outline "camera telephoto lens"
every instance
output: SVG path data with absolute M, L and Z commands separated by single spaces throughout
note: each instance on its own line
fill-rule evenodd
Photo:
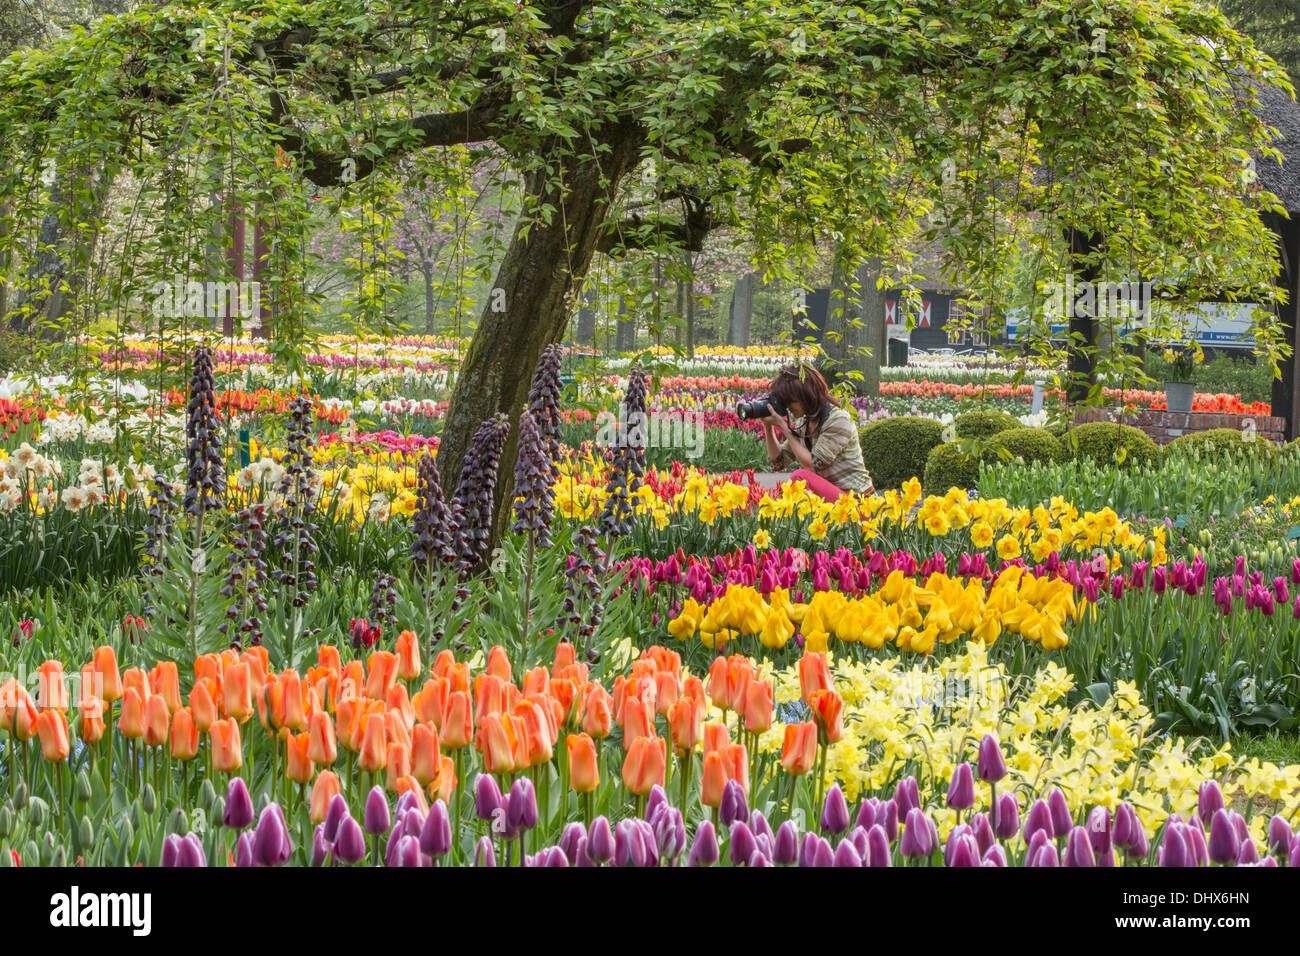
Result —
M 736 410 L 737 416 L 743 421 L 760 419 L 765 418 L 770 412 L 782 417 L 787 413 L 784 404 L 771 395 L 765 397 L 749 402 L 738 402 Z

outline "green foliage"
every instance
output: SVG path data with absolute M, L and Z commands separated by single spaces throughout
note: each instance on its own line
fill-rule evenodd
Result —
M 998 410 L 981 409 L 956 416 L 954 420 L 955 432 L 958 438 L 987 438 L 1007 430 L 1021 427 L 1019 420 L 1013 416 Z
M 1267 402 L 1271 400 L 1272 380 L 1270 371 L 1265 363 L 1251 361 L 1249 356 L 1233 356 L 1221 354 L 1210 360 L 1193 364 L 1192 380 L 1198 393 L 1240 395 L 1243 402 Z M 1156 382 L 1173 381 L 1171 363 L 1167 362 L 1160 349 L 1154 348 L 1147 352 L 1144 371 Z
M 995 452 L 999 449 L 1004 449 L 1014 458 L 1020 458 L 1027 463 L 1034 462 L 1059 463 L 1068 460 L 1069 455 L 1063 445 L 1049 430 L 1043 428 L 1019 427 L 1003 431 L 994 436 L 989 444 L 996 454 L 981 456 L 985 461 L 1003 457 Z
M 943 495 L 952 487 L 964 489 L 975 488 L 979 473 L 979 458 L 977 453 L 963 448 L 966 442 L 955 441 L 938 445 L 929 454 L 924 472 L 923 487 L 926 493 Z
M 1160 450 L 1153 440 L 1138 428 L 1117 423 L 1103 422 L 1094 422 L 1075 427 L 1065 437 L 1065 446 L 1076 461 L 1086 461 L 1100 465 L 1116 464 L 1129 468 L 1145 465 L 1157 466 L 1160 459 Z
M 927 459 L 932 450 L 942 442 L 942 427 L 936 420 L 922 417 L 898 416 L 881 420 L 860 430 L 860 441 L 865 465 L 877 489 L 896 488 L 912 477 L 921 478 L 925 472 Z
M 1189 434 L 1173 440 L 1162 449 L 1163 458 L 1166 462 L 1191 456 L 1212 458 L 1247 455 L 1268 457 L 1275 453 L 1275 447 L 1272 442 L 1255 433 L 1232 428 L 1218 428 Z

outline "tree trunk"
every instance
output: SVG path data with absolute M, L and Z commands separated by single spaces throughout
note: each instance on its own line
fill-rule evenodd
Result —
M 635 318 L 628 318 L 626 297 L 620 297 L 616 331 L 615 350 L 621 352 L 631 352 L 635 350 L 637 333 Z
M 1267 214 L 1264 221 L 1276 234 L 1278 241 L 1278 283 L 1287 291 L 1288 301 L 1279 307 L 1284 340 L 1293 350 L 1292 354 L 1279 360 L 1281 377 L 1272 380 L 1271 393 L 1272 415 L 1286 418 L 1285 437 L 1290 442 L 1297 438 L 1300 407 L 1300 377 L 1297 373 L 1297 367 L 1300 363 L 1300 335 L 1296 334 L 1300 327 L 1300 223 L 1295 218 L 1283 219 L 1275 214 Z
M 837 251 L 835 256 L 825 319 L 820 330 L 823 356 L 821 364 L 823 374 L 829 385 L 836 386 L 846 371 L 847 333 L 850 324 L 856 317 L 857 300 L 852 286 L 853 276 Z
M 593 345 L 596 337 L 596 312 L 594 306 L 594 294 L 589 286 L 583 288 L 578 311 L 578 321 L 577 342 L 581 345 Z
M 694 359 L 695 330 L 695 311 L 694 278 L 693 270 L 688 273 L 685 296 L 686 300 L 686 346 L 688 359 Z
M 608 148 L 565 157 L 560 175 L 547 177 L 544 170 L 529 176 L 525 189 L 534 206 L 548 203 L 556 212 L 547 222 L 520 218 L 454 385 L 439 449 L 439 469 L 450 491 L 456 487 L 463 459 L 473 435 L 483 421 L 502 411 L 511 418 L 511 429 L 496 481 L 492 547 L 500 538 L 509 511 L 501 506 L 511 492 L 516 454 L 517 416 L 524 406 L 542 348 L 561 340 L 567 321 L 571 294 L 583 284 L 618 183 L 638 162 L 642 136 L 630 121 L 609 129 L 603 138 Z
M 1091 314 L 1075 315 L 1075 301 L 1065 301 L 1070 339 L 1067 350 L 1070 379 L 1067 395 L 1070 402 L 1084 402 L 1092 386 L 1096 384 L 1096 348 L 1098 335 L 1096 316 L 1096 296 L 1092 297 L 1094 305 Z M 1073 271 L 1080 281 L 1095 283 L 1101 275 L 1101 264 L 1080 262 L 1082 257 L 1094 254 L 1100 247 L 1101 237 L 1070 230 L 1065 237 L 1070 254 Z
M 854 383 L 858 394 L 874 398 L 880 397 L 881 365 L 886 360 L 887 334 L 884 292 L 877 288 L 881 265 L 879 257 L 865 261 L 858 270 L 859 319 L 848 330 L 847 363 L 851 369 L 860 373 L 862 377 Z
M 753 306 L 753 291 L 755 276 L 752 272 L 744 275 L 736 282 L 733 296 L 727 343 L 732 346 L 741 347 L 748 347 L 750 342 Z

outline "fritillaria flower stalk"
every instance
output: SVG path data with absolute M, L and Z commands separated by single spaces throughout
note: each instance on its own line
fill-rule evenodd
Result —
M 265 528 L 267 513 L 266 504 L 256 503 L 237 513 L 235 524 L 235 536 L 229 560 L 230 567 L 221 595 L 228 598 L 238 595 L 225 612 L 227 619 L 217 630 L 229 638 L 231 647 L 240 649 L 246 637 L 250 646 L 260 646 L 263 637 L 262 624 L 258 614 L 265 613 L 268 605 L 265 588 L 268 577 L 267 564 L 263 557 L 268 537 Z M 236 629 L 234 634 L 229 634 L 232 623 Z
M 290 632 L 288 636 L 288 652 L 291 660 L 294 645 L 302 627 L 302 609 L 318 587 L 314 559 L 318 549 L 313 536 L 318 527 L 312 521 L 316 511 L 313 442 L 313 412 L 311 399 L 305 396 L 297 396 L 290 405 L 290 426 L 286 439 L 286 453 L 281 463 L 284 470 L 278 491 L 280 500 L 279 527 L 275 542 L 283 566 L 276 572 L 276 580 L 291 596 Z
M 511 530 L 526 535 L 527 546 L 521 627 L 521 647 L 519 665 L 521 671 L 527 667 L 532 589 L 536 562 L 536 547 L 548 548 L 552 545 L 550 517 L 553 513 L 554 482 L 552 465 L 547 456 L 548 446 L 531 412 L 526 411 L 519 419 L 519 442 L 514 479 L 514 523 Z
M 509 429 L 509 423 L 505 413 L 499 413 L 480 426 L 462 463 L 461 473 L 451 506 L 454 545 L 461 566 L 461 578 L 465 577 L 487 557 L 487 550 L 491 537 L 493 502 L 499 464 Z
M 639 369 L 635 368 L 630 371 L 628 385 L 621 411 L 624 417 L 618 429 L 617 439 L 612 457 L 612 465 L 606 487 L 606 501 L 597 522 L 598 531 L 612 539 L 630 533 L 632 511 L 631 496 L 636 493 L 645 470 L 645 437 L 643 426 L 646 416 L 647 375 Z M 632 428 L 626 427 L 625 422 L 634 423 Z
M 414 569 L 423 569 L 426 615 L 429 609 L 433 588 L 434 573 L 455 565 L 457 558 L 453 543 L 451 514 L 446 504 L 440 476 L 434 455 L 426 452 L 420 459 L 417 466 L 417 505 L 412 517 L 413 540 L 411 553 Z M 430 649 L 439 643 L 445 634 L 440 618 L 430 636 Z
M 199 577 L 204 568 L 203 528 L 206 512 L 222 507 L 221 492 L 225 489 L 223 443 L 217 412 L 211 350 L 204 345 L 194 350 L 187 413 L 187 470 L 183 509 L 185 513 L 193 518 L 193 553 L 191 557 L 188 619 L 191 648 L 194 658 L 198 659 L 198 603 Z

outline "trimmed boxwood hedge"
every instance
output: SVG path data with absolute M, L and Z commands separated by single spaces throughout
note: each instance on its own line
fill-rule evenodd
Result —
M 1110 422 L 1092 422 L 1075 427 L 1068 434 L 1064 442 L 1065 448 L 1076 461 L 1088 461 L 1103 465 L 1114 465 L 1117 451 L 1121 446 L 1127 450 L 1121 467 L 1126 468 L 1144 465 L 1158 466 L 1161 459 L 1160 449 L 1150 437 L 1136 427 Z
M 974 453 L 968 453 L 961 450 L 959 442 L 949 442 L 937 446 L 930 452 L 924 472 L 923 487 L 926 494 L 945 495 L 951 487 L 956 487 L 965 490 L 975 487 L 978 477 L 978 456 Z
M 1069 459 L 1069 455 L 1062 443 L 1045 428 L 1019 427 L 998 433 L 989 443 L 993 446 L 1006 448 L 1012 456 L 1021 458 L 1027 463 L 1039 462 L 1046 463 L 1062 463 Z M 1003 459 L 995 453 L 982 456 L 987 463 Z
M 1198 452 L 1203 456 L 1218 457 L 1235 453 L 1245 453 L 1260 456 L 1270 456 L 1275 450 L 1271 441 L 1257 434 L 1253 435 L 1253 441 L 1247 441 L 1242 430 L 1230 428 L 1218 428 L 1188 434 L 1169 442 L 1163 449 L 1163 454 L 1166 459 L 1183 455 L 1192 452 Z
M 1069 456 L 1062 444 L 1044 428 L 1019 427 L 999 433 L 983 442 L 979 451 L 966 452 L 961 449 L 962 441 L 946 443 L 935 448 L 928 457 L 923 485 L 927 494 L 945 494 L 952 486 L 967 490 L 975 487 L 978 481 L 979 464 L 1007 464 L 999 449 L 1004 449 L 1014 458 L 1019 458 L 1026 462 L 1060 463 L 1068 460 Z
M 1020 421 L 1012 415 L 996 410 L 978 410 L 956 416 L 953 421 L 955 432 L 958 438 L 987 438 L 1006 430 L 1022 427 Z
M 860 430 L 860 440 L 865 465 L 877 489 L 897 488 L 912 477 L 920 478 L 924 475 L 927 458 L 931 450 L 942 442 L 942 427 L 936 420 L 915 416 L 900 416 L 883 419 Z

